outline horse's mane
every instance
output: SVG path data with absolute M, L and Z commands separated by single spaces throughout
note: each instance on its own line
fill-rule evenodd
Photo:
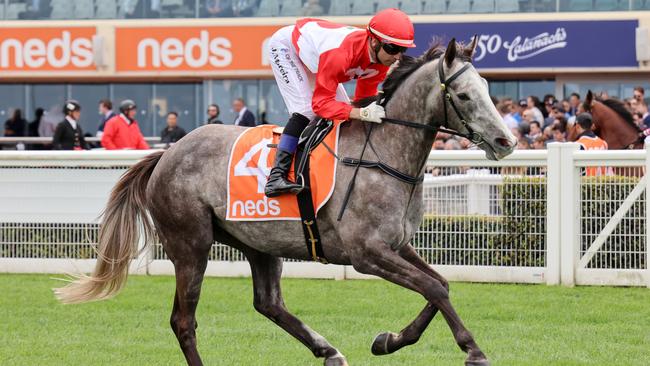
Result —
M 416 57 L 405 55 L 402 56 L 397 67 L 393 69 L 384 81 L 382 89 L 384 98 L 386 103 L 390 100 L 401 83 L 418 69 L 427 63 L 443 56 L 445 52 L 445 48 L 441 40 L 434 40 L 430 48 L 425 53 L 420 56 Z M 464 47 L 461 43 L 457 43 L 457 47 L 456 58 L 460 58 L 462 61 L 471 62 L 471 57 L 467 56 L 463 51 Z M 377 96 L 372 96 L 355 102 L 354 105 L 358 107 L 363 107 L 377 100 Z
M 611 98 L 607 99 L 603 99 L 597 98 L 596 100 L 600 102 L 611 109 L 616 113 L 627 123 L 632 127 L 639 132 L 642 132 L 636 123 L 635 123 L 632 115 L 626 107 L 624 103 L 620 100 Z

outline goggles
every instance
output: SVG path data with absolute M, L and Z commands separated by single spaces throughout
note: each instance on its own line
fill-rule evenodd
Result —
M 399 53 L 405 53 L 407 49 L 406 47 L 400 46 L 390 43 L 386 43 L 382 42 L 382 48 L 387 54 L 391 55 L 395 55 Z

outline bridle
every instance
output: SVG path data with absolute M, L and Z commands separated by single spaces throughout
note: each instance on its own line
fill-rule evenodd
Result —
M 444 59 L 439 60 L 438 73 L 442 91 L 441 95 L 443 99 L 444 117 L 443 123 L 436 126 L 433 120 L 426 124 L 416 123 L 393 118 L 382 118 L 383 122 L 405 126 L 413 128 L 422 129 L 429 131 L 433 133 L 441 132 L 465 138 L 477 145 L 482 145 L 484 141 L 481 135 L 473 130 L 456 105 L 452 96 L 456 96 L 448 86 L 462 74 L 470 68 L 471 64 L 467 63 L 459 70 L 450 77 L 446 79 L 444 73 Z M 447 104 L 449 104 L 459 119 L 463 126 L 467 130 L 467 134 L 446 128 L 449 122 L 448 117 L 448 109 Z M 379 103 L 385 107 L 387 100 L 383 100 Z
M 444 122 L 437 125 L 432 119 L 429 123 L 424 124 L 392 118 L 382 118 L 382 122 L 393 124 L 419 129 L 425 130 L 434 134 L 438 132 L 442 132 L 466 138 L 476 145 L 480 145 L 484 143 L 482 136 L 473 130 L 454 102 L 453 95 L 449 85 L 470 68 L 471 64 L 467 63 L 458 71 L 448 78 L 445 78 L 444 71 L 444 60 L 442 57 L 439 62 L 438 72 L 442 94 L 444 110 Z M 381 161 L 376 151 L 371 147 L 380 160 L 372 161 L 363 160 L 364 154 L 370 140 L 370 136 L 376 123 L 370 123 L 370 127 L 367 131 L 365 141 L 359 158 L 339 157 L 325 143 L 325 146 L 342 164 L 355 167 L 355 171 L 352 177 L 342 203 L 337 219 L 339 221 L 341 220 L 345 210 L 355 183 L 359 168 L 375 168 L 379 169 L 388 175 L 398 180 L 408 184 L 414 187 L 423 181 L 425 175 L 417 176 L 412 176 L 402 172 Z M 447 103 L 449 103 L 464 127 L 468 133 L 463 133 L 445 128 L 448 124 L 448 112 Z M 385 107 L 388 99 L 383 99 L 377 103 Z M 421 169 L 426 162 L 427 158 L 425 156 L 425 160 L 420 165 Z

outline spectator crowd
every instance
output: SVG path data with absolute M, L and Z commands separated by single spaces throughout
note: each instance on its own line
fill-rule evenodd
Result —
M 74 100 L 65 101 L 62 115 L 55 110 L 46 111 L 42 108 L 36 108 L 34 121 L 26 121 L 20 109 L 14 109 L 10 117 L 4 124 L 4 137 L 52 137 L 52 144 L 28 144 L 26 149 L 77 149 L 104 148 L 109 150 L 124 149 L 148 149 L 149 145 L 144 139 L 136 119 L 137 105 L 131 100 L 121 100 L 117 112 L 109 99 L 103 99 L 98 102 L 98 121 L 95 126 L 87 121 L 94 119 L 82 115 L 81 106 Z M 545 149 L 549 142 L 566 142 L 569 127 L 577 123 L 582 126 L 581 131 L 584 135 L 591 130 L 591 117 L 587 123 L 585 118 L 578 118 L 584 111 L 581 96 L 574 92 L 566 99 L 561 100 L 550 94 L 544 95 L 541 99 L 533 95 L 529 96 L 525 99 L 515 100 L 511 98 L 492 99 L 504 122 L 511 130 L 518 140 L 517 149 Z M 639 86 L 634 88 L 633 95 L 623 100 L 627 109 L 632 115 L 636 124 L 646 135 L 650 135 L 650 115 L 644 88 Z M 166 125 L 160 133 L 160 144 L 156 147 L 166 147 L 176 142 L 186 135 L 186 131 L 179 125 L 179 114 L 173 110 L 166 114 Z M 257 121 L 255 114 L 247 108 L 243 98 L 235 98 L 231 105 L 235 116 L 234 120 L 225 123 L 248 127 L 268 123 L 262 113 L 261 121 Z M 432 148 L 436 150 L 461 150 L 474 148 L 467 139 L 438 132 Z M 219 118 L 220 107 L 213 103 L 208 106 L 205 124 L 224 124 Z M 97 137 L 97 142 L 86 143 L 86 137 Z M 603 93 L 600 98 L 608 99 L 607 95 Z
M 112 100 L 103 99 L 98 102 L 98 123 L 96 129 L 89 126 L 88 117 L 81 119 L 82 111 L 79 102 L 71 99 L 65 102 L 61 111 L 55 109 L 47 111 L 39 107 L 34 111 L 35 119 L 29 122 L 25 120 L 21 109 L 14 109 L 4 124 L 4 137 L 47 137 L 52 138 L 51 143 L 40 144 L 34 143 L 26 145 L 20 143 L 12 145 L 4 145 L 12 148 L 36 150 L 85 150 L 95 148 L 103 148 L 109 150 L 138 149 L 146 149 L 150 148 L 143 135 L 136 119 L 138 107 L 134 101 L 127 99 L 120 102 L 118 112 L 114 111 Z M 168 147 L 185 136 L 186 132 L 179 124 L 179 112 L 171 111 L 166 114 L 166 125 L 160 133 L 160 143 L 154 147 Z M 236 116 L 232 124 L 245 127 L 253 127 L 257 125 L 256 117 L 247 107 L 243 98 L 236 98 L 232 103 L 232 108 Z M 208 106 L 206 124 L 224 124 L 219 118 L 221 108 L 213 103 Z M 97 143 L 88 143 L 85 138 L 96 136 Z M 263 114 L 261 124 L 267 123 Z M 88 131 L 95 130 L 94 135 Z
M 583 105 L 583 101 L 578 93 L 572 93 L 569 98 L 560 100 L 550 94 L 544 95 L 542 99 L 532 95 L 525 99 L 515 100 L 508 98 L 499 99 L 493 98 L 494 103 L 503 120 L 518 140 L 517 149 L 546 149 L 547 144 L 553 142 L 567 142 L 569 128 L 575 124 L 578 124 L 578 135 L 591 135 L 592 122 L 590 114 L 585 112 Z M 623 100 L 627 109 L 632 115 L 636 124 L 646 135 L 650 135 L 650 115 L 645 97 L 644 87 L 636 86 L 633 95 Z M 442 133 L 438 133 L 432 149 L 439 150 L 458 150 L 472 148 L 466 139 Z M 605 92 L 599 96 L 604 99 L 610 98 Z M 582 114 L 584 118 L 579 118 Z

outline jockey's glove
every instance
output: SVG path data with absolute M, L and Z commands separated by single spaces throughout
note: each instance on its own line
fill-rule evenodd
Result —
M 382 123 L 382 118 L 385 118 L 385 111 L 383 107 L 375 102 L 372 103 L 365 107 L 360 109 L 360 119 L 363 121 L 378 123 Z

